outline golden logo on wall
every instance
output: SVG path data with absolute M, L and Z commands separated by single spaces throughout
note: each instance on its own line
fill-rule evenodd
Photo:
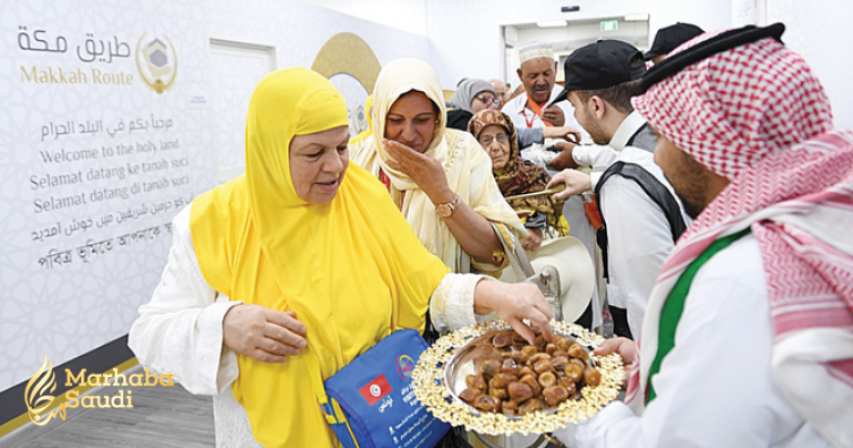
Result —
M 45 355 L 43 364 L 28 382 L 25 391 L 25 401 L 31 421 L 38 426 L 44 426 L 57 416 L 65 421 L 67 409 L 80 407 L 85 408 L 133 408 L 132 399 L 132 390 L 119 389 L 115 395 L 89 395 L 80 397 L 81 393 L 93 387 L 162 386 L 173 386 L 172 374 L 154 374 L 145 369 L 143 373 L 125 374 L 114 368 L 109 372 L 87 374 L 87 369 L 82 369 L 75 375 L 69 368 L 65 369 L 66 378 L 65 386 L 78 388 L 69 390 L 58 397 L 52 395 L 56 388 L 56 380 L 51 360 Z M 60 404 L 51 410 L 55 402 Z
M 355 34 L 347 32 L 342 32 L 334 36 L 325 43 L 315 59 L 312 69 L 330 79 L 333 75 L 345 73 L 353 77 L 364 87 L 368 94 L 372 93 L 373 88 L 381 68 L 379 61 L 370 47 L 365 41 Z
M 348 32 L 343 32 L 335 35 L 324 44 L 316 57 L 312 67 L 313 70 L 330 79 L 335 75 L 344 74 L 351 76 L 364 88 L 369 96 L 372 92 L 377 78 L 381 69 L 381 64 L 369 44 L 356 34 Z M 357 133 L 369 130 L 369 104 L 358 104 L 353 107 L 348 104 L 351 130 Z M 349 97 L 348 102 L 353 101 Z
M 174 83 L 178 67 L 177 55 L 174 46 L 166 35 L 154 35 L 146 40 L 147 32 L 140 37 L 136 47 L 136 62 L 137 68 L 144 82 L 160 95 Z

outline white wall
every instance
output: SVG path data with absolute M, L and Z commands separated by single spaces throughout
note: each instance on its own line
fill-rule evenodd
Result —
M 518 29 L 516 46 L 507 53 L 506 59 L 508 72 L 507 76 L 513 85 L 520 84 L 515 69 L 520 65 L 517 50 L 532 42 L 552 42 L 555 58 L 563 62 L 567 54 L 598 39 L 616 39 L 630 43 L 642 51 L 646 51 L 649 45 L 648 26 L 648 21 L 621 21 L 621 15 L 618 30 L 613 32 L 600 32 L 600 21 L 575 21 L 567 27 L 551 28 L 526 27 Z M 557 65 L 557 82 L 564 82 L 563 63 Z
M 597 39 L 616 39 L 625 41 L 639 47 L 647 46 L 649 38 L 646 21 L 620 22 L 618 31 L 612 32 L 601 32 L 599 21 L 572 23 L 568 27 L 552 28 L 541 28 L 519 29 L 516 48 L 521 47 L 528 43 L 545 41 L 554 43 L 554 51 L 575 49 Z
M 654 36 L 658 29 L 679 21 L 694 23 L 705 29 L 715 29 L 731 26 L 732 6 L 729 0 L 685 0 L 675 1 L 653 0 L 576 0 L 569 2 L 558 0 L 521 1 L 517 0 L 495 0 L 487 2 L 450 0 L 430 0 L 426 3 L 428 35 L 444 71 L 442 82 L 445 88 L 453 88 L 457 80 L 464 77 L 494 78 L 503 75 L 504 46 L 499 25 L 529 23 L 545 20 L 564 19 L 568 20 L 602 18 L 634 13 L 649 13 L 649 37 Z M 561 5 L 580 5 L 580 11 L 572 13 L 561 13 Z M 518 83 L 517 79 L 506 79 L 514 85 Z
M 426 0 L 361 0 L 357 1 L 347 0 L 300 0 L 306 3 L 309 3 L 359 18 L 409 32 L 423 35 L 427 34 Z
M 148 240 L 130 245 L 117 243 L 95 256 L 82 257 L 75 248 L 104 240 L 117 241 L 121 235 L 150 227 L 164 230 L 179 208 L 178 204 L 154 216 L 152 204 L 179 198 L 182 204 L 216 184 L 213 166 L 211 103 L 223 98 L 211 90 L 210 38 L 273 47 L 277 67 L 312 66 L 322 46 L 341 31 L 356 34 L 368 44 L 381 64 L 405 56 L 418 57 L 436 65 L 426 36 L 369 22 L 310 4 L 293 1 L 257 0 L 247 3 L 224 0 L 152 0 L 145 2 L 106 2 L 95 0 L 36 2 L 29 0 L 4 0 L 0 5 L 0 89 L 4 98 L 0 119 L 0 225 L 0 392 L 31 377 L 47 354 L 56 366 L 126 334 L 141 304 L 149 300 L 165 265 L 171 240 L 166 229 Z M 142 193 L 95 203 L 88 202 L 46 212 L 34 210 L 34 200 L 87 193 L 93 188 L 126 186 L 135 180 L 154 181 L 162 174 L 141 174 L 117 179 L 89 181 L 35 189 L 30 176 L 58 176 L 99 167 L 111 168 L 160 160 L 162 152 L 153 157 L 138 153 L 126 157 L 47 164 L 39 151 L 81 150 L 124 142 L 132 145 L 148 140 L 180 140 L 180 148 L 171 159 L 188 161 L 188 166 L 168 172 L 186 176 L 190 183 L 160 191 Z M 89 40 L 111 43 L 114 38 L 135 47 L 142 36 L 157 32 L 167 36 L 176 51 L 174 85 L 159 95 L 143 84 L 132 57 L 83 61 L 76 47 Z M 106 136 L 101 130 L 91 136 L 64 132 L 44 138 L 47 125 L 102 121 L 105 128 L 115 129 L 115 122 L 154 116 L 175 122 L 171 129 L 143 134 Z M 136 80 L 126 85 L 96 85 L 91 74 L 87 83 L 77 84 L 24 82 L 21 67 L 35 67 L 43 70 L 123 72 Z M 57 52 L 22 47 L 19 26 L 34 35 L 44 32 L 52 47 L 61 35 L 68 48 Z M 68 251 L 70 262 L 48 268 L 38 261 L 54 251 Z M 120 211 L 142 210 L 146 212 L 106 225 L 97 218 L 117 215 Z M 236 119 L 234 132 L 241 133 L 244 120 Z M 81 222 L 104 224 L 78 228 Z M 66 232 L 41 232 L 55 227 Z
M 501 0 L 488 1 L 430 0 L 426 2 L 427 18 L 427 33 L 435 53 L 443 85 L 447 89 L 452 89 L 461 77 L 504 78 L 505 47 L 500 25 L 526 23 L 558 19 L 572 20 L 602 18 L 634 13 L 649 13 L 649 40 L 653 39 L 658 29 L 679 21 L 693 23 L 707 30 L 711 30 L 756 23 L 761 25 L 780 21 L 786 24 L 787 30 L 783 38 L 787 45 L 802 54 L 820 78 L 832 102 L 836 126 L 853 129 L 853 85 L 850 81 L 853 73 L 853 51 L 847 50 L 849 20 L 853 15 L 853 2 L 846 0 L 822 0 L 805 4 L 797 0 L 588 0 L 539 0 L 535 1 Z M 579 5 L 580 12 L 562 13 L 560 7 L 566 5 Z M 505 80 L 517 85 L 519 81 L 514 76 Z
M 787 27 L 782 39 L 788 46 L 801 54 L 810 65 L 821 81 L 831 102 L 836 126 L 842 128 L 853 129 L 853 53 L 849 47 L 849 26 L 853 13 L 853 2 L 846 0 L 820 1 L 810 2 L 805 6 L 802 2 L 789 0 L 766 0 L 767 23 L 783 22 Z

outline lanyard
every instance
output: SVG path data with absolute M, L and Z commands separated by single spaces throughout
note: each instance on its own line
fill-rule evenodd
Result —
M 390 179 L 384 171 L 384 170 L 380 169 L 380 178 L 381 182 L 385 185 L 389 193 L 391 193 L 391 184 Z M 406 190 L 401 191 L 400 209 L 402 212 L 403 204 L 405 200 Z
M 539 104 L 534 101 L 528 95 L 528 100 L 527 104 L 534 113 L 537 116 L 541 118 L 543 112 Z M 525 118 L 526 123 L 528 128 L 532 127 L 533 121 L 536 118 L 532 117 L 530 121 L 527 120 L 527 115 L 524 109 L 522 112 Z M 554 125 L 542 119 L 543 124 L 547 127 L 551 127 Z

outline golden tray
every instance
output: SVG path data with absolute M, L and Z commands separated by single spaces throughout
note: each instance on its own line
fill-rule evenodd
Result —
M 533 412 L 522 416 L 508 417 L 500 413 L 481 412 L 458 398 L 458 394 L 464 387 L 464 378 L 468 368 L 465 363 L 472 364 L 470 355 L 471 342 L 490 331 L 512 328 L 503 320 L 492 320 L 487 322 L 463 327 L 440 338 L 422 354 L 412 374 L 414 392 L 419 401 L 437 418 L 454 426 L 464 426 L 466 430 L 488 435 L 537 434 L 549 433 L 566 426 L 568 422 L 575 423 L 590 418 L 618 396 L 625 377 L 625 373 L 621 358 L 616 352 L 606 356 L 595 356 L 591 354 L 590 359 L 601 374 L 601 382 L 597 387 L 584 386 L 581 390 L 581 397 L 576 400 L 567 400 L 553 409 Z M 590 352 L 604 342 L 604 338 L 573 323 L 552 321 L 551 326 L 554 333 L 573 338 L 582 346 Z

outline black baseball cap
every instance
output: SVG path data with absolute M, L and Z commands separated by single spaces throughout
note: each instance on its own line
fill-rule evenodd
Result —
M 678 22 L 678 23 L 661 29 L 657 32 L 651 49 L 643 55 L 646 60 L 650 60 L 658 56 L 667 54 L 683 43 L 705 32 L 696 25 Z
M 654 85 L 676 74 L 682 70 L 704 59 L 728 50 L 766 38 L 772 38 L 782 43 L 781 37 L 786 29 L 783 23 L 776 23 L 762 28 L 751 25 L 726 31 L 697 44 L 666 59 L 660 63 L 653 66 L 642 79 L 638 88 L 636 95 L 641 95 Z
M 616 40 L 600 40 L 572 52 L 565 61 L 564 68 L 565 78 L 564 89 L 552 103 L 565 100 L 569 92 L 579 90 L 599 90 L 642 78 L 646 71 L 645 62 L 641 52 L 633 46 L 625 42 Z

